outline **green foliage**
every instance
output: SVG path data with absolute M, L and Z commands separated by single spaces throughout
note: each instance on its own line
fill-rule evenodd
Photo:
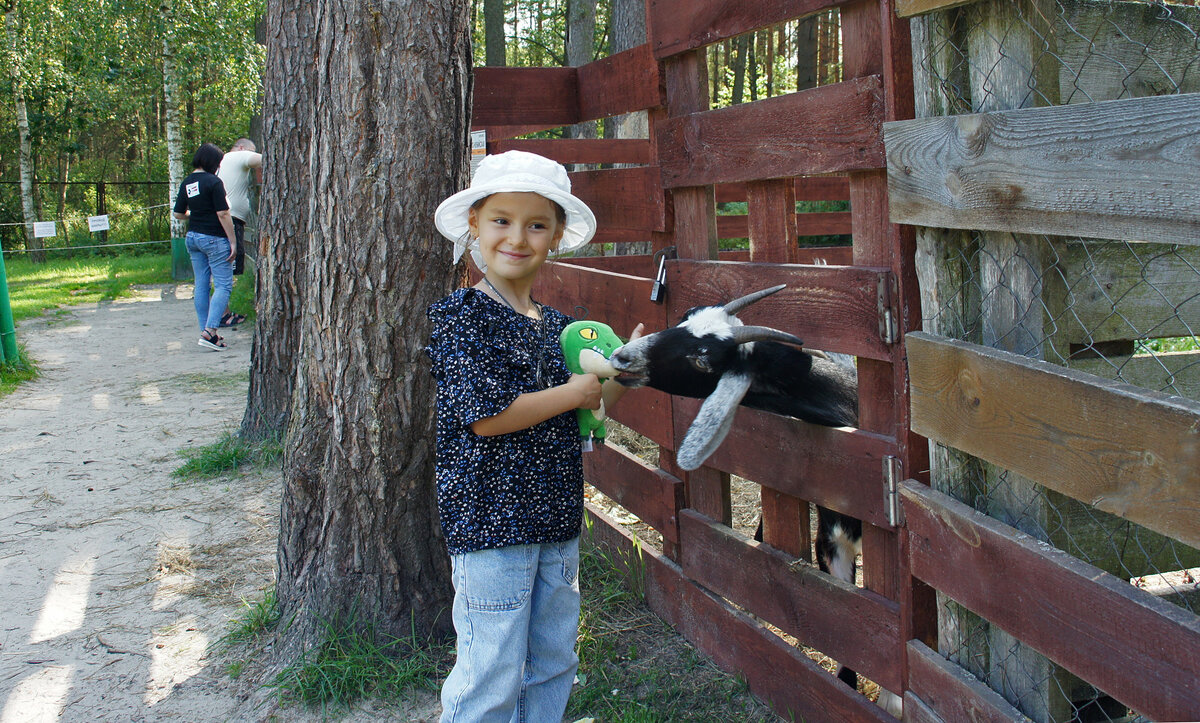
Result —
M 5 260 L 14 319 L 18 321 L 36 316 L 58 306 L 110 300 L 126 295 L 132 285 L 166 283 L 170 282 L 170 258 L 167 254 L 154 256 L 98 257 L 48 261 L 44 264 L 35 264 L 24 258 Z
M 451 645 L 435 643 L 418 635 L 414 629 L 407 638 L 398 638 L 379 632 L 372 623 L 357 620 L 351 615 L 349 619 L 323 622 L 323 642 L 304 654 L 300 661 L 282 671 L 272 684 L 285 699 L 324 709 L 344 710 L 355 701 L 368 696 L 383 699 L 396 699 L 415 689 L 436 690 L 449 670 L 453 649 Z
M 1146 354 L 1180 352 L 1200 350 L 1200 341 L 1195 335 L 1185 337 L 1172 337 L 1147 339 L 1139 340 L 1136 344 L 1135 354 Z
M 274 628 L 280 617 L 280 611 L 275 586 L 265 589 L 262 599 L 254 600 L 241 599 L 243 610 L 241 616 L 234 620 L 230 630 L 217 643 L 223 647 L 231 647 L 256 640 L 262 634 Z M 236 677 L 231 670 L 231 676 Z
M 282 442 L 277 438 L 269 438 L 261 442 L 251 443 L 234 434 L 227 432 L 215 442 L 208 445 L 183 449 L 179 453 L 186 461 L 171 473 L 173 477 L 188 480 L 209 480 L 225 477 L 237 472 L 249 464 L 261 469 L 277 465 L 282 458 Z
M 234 277 L 234 284 L 229 301 L 229 308 L 234 313 L 244 314 L 247 318 L 247 322 L 251 322 L 256 318 L 255 303 L 256 276 L 248 267 L 245 273 Z
M 37 378 L 39 373 L 36 362 L 29 357 L 23 344 L 18 343 L 19 358 L 15 360 L 6 359 L 4 363 L 0 363 L 0 400 L 16 389 L 20 384 Z

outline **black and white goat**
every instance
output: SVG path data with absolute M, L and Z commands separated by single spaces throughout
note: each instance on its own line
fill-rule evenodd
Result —
M 677 462 L 683 470 L 695 470 L 715 451 L 728 433 L 739 404 L 827 426 L 856 426 L 858 419 L 857 375 L 853 363 L 837 361 L 819 352 L 804 351 L 801 338 L 769 327 L 745 326 L 735 315 L 751 304 L 786 287 L 779 284 L 719 306 L 692 307 L 677 326 L 644 336 L 619 348 L 611 357 L 612 366 L 619 371 L 618 381 L 628 387 L 648 386 L 671 394 L 705 399 L 677 453 Z M 862 523 L 857 519 L 818 507 L 817 554 L 819 569 L 853 585 L 856 557 L 861 551 Z M 851 686 L 856 686 L 856 673 L 843 667 L 838 677 Z

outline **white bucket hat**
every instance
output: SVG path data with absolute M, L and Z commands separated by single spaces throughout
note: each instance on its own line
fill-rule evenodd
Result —
M 480 163 L 468 188 L 451 196 L 441 203 L 435 212 L 435 225 L 440 233 L 454 242 L 453 261 L 457 262 L 465 250 L 470 249 L 477 266 L 486 272 L 486 266 L 477 249 L 478 241 L 469 235 L 468 211 L 474 203 L 495 193 L 514 192 L 534 192 L 552 201 L 563 208 L 566 214 L 566 225 L 556 253 L 573 251 L 587 244 L 595 234 L 597 224 L 593 213 L 586 204 L 570 193 L 571 185 L 566 170 L 561 164 L 537 154 L 514 150 L 499 154 L 486 156 Z

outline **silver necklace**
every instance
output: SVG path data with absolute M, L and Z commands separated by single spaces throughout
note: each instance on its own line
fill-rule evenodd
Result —
M 538 389 L 547 389 L 549 385 L 545 380 L 546 376 L 544 369 L 545 331 L 545 316 L 544 309 L 535 300 L 534 304 L 539 310 L 539 332 L 537 342 L 538 356 L 535 374 L 535 381 Z M 491 282 L 484 275 L 483 280 L 508 308 L 518 315 L 523 316 Z

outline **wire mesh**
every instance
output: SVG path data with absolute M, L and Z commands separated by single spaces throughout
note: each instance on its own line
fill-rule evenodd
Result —
M 990 232 L 919 229 L 917 238 L 925 330 L 1016 353 L 1171 395 L 1200 398 L 1200 247 Z M 1200 91 L 1200 10 L 1189 3 L 1121 2 L 1110 0 L 1006 0 L 974 3 L 924 15 L 913 19 L 915 99 L 918 116 L 941 116 Z M 1200 551 L 952 449 L 934 445 L 931 475 L 937 487 L 979 510 L 1194 613 L 1200 612 Z M 1127 708 L 959 605 L 942 597 L 939 612 L 939 652 L 971 671 L 1035 721 L 1111 721 L 1142 720 Z

